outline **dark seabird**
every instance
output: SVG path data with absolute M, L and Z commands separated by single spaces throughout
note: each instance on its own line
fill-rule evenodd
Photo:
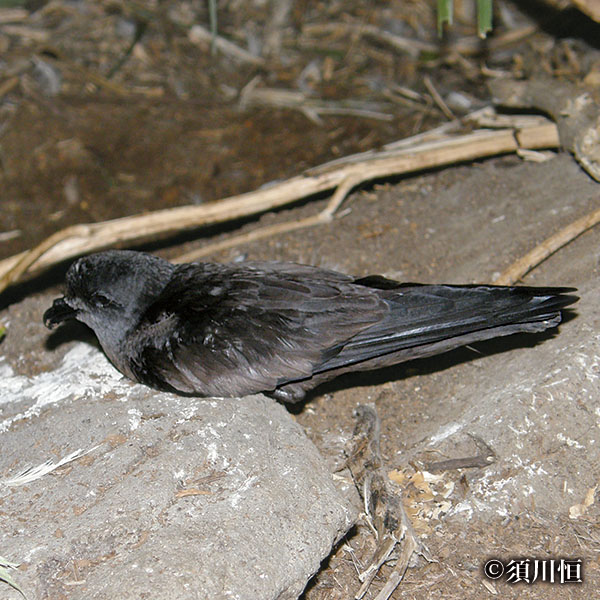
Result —
M 475 285 L 426 285 L 398 282 L 379 276 L 355 277 L 312 266 L 280 262 L 253 262 L 234 264 L 195 263 L 176 265 L 149 254 L 131 251 L 106 251 L 77 259 L 67 271 L 65 296 L 56 300 L 43 316 L 49 329 L 72 317 L 90 326 L 113 365 L 129 378 L 159 389 L 188 395 L 234 397 L 263 392 L 285 401 L 300 401 L 307 390 L 344 372 L 373 369 L 440 353 L 481 340 L 523 332 L 540 332 L 558 325 L 561 320 L 561 309 L 577 301 L 573 288 Z

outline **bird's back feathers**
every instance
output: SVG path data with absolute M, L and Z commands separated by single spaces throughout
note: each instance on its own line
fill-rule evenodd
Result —
M 148 308 L 123 345 L 135 377 L 154 386 L 190 394 L 213 395 L 238 395 L 279 389 L 279 396 L 287 399 L 351 366 L 353 370 L 373 368 L 439 352 L 478 340 L 525 331 L 541 331 L 560 322 L 560 309 L 576 300 L 569 288 L 546 288 L 402 284 L 377 276 L 358 279 L 318 268 L 288 263 L 248 263 L 241 265 L 194 264 L 178 266 L 161 294 Z
M 543 331 L 560 323 L 562 309 L 577 300 L 569 288 L 548 288 L 403 284 L 380 276 L 357 278 L 323 269 L 292 263 L 190 264 L 176 266 L 153 255 L 129 251 L 107 251 L 78 259 L 68 270 L 66 296 L 56 299 L 43 318 L 49 328 L 73 317 L 92 327 L 108 357 L 124 374 L 145 384 L 185 394 L 216 396 L 239 396 L 263 391 L 287 400 L 298 400 L 308 389 L 347 370 L 365 370 L 442 352 L 458 346 L 510 333 Z

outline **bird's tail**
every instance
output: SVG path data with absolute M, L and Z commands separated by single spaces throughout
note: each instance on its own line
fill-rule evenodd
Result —
M 378 289 L 390 309 L 386 317 L 341 345 L 320 365 L 316 372 L 346 367 L 368 361 L 368 368 L 383 366 L 404 360 L 427 356 L 478 341 L 521 332 L 540 332 L 557 325 L 561 320 L 561 309 L 577 301 L 573 288 L 553 287 L 515 287 L 472 285 L 441 285 L 397 284 L 394 289 L 378 280 L 362 279 L 365 284 Z

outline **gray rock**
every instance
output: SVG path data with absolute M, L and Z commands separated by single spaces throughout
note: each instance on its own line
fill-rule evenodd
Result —
M 0 363 L 2 403 L 0 472 L 4 480 L 0 488 L 1 517 L 0 554 L 27 567 L 15 577 L 26 592 L 35 598 L 104 599 L 148 598 L 175 599 L 296 599 L 335 543 L 357 519 L 349 493 L 340 492 L 317 450 L 285 409 L 267 397 L 255 396 L 237 400 L 185 398 L 157 392 L 122 379 L 97 349 L 79 342 L 68 352 L 59 368 L 28 377 L 15 375 L 6 362 Z M 88 454 L 26 485 L 6 486 L 8 477 L 50 459 L 56 462 L 78 449 Z
M 580 287 L 580 301 L 574 308 L 577 316 L 562 324 L 554 336 L 533 347 L 489 356 L 456 367 L 457 376 L 447 384 L 451 393 L 437 409 L 441 416 L 421 424 L 421 441 L 412 446 L 409 454 L 416 456 L 432 450 L 447 456 L 469 456 L 475 453 L 473 442 L 467 434 L 476 436 L 488 443 L 496 454 L 495 463 L 482 469 L 467 471 L 468 493 L 460 500 L 455 500 L 449 515 L 469 518 L 477 517 L 486 520 L 494 516 L 509 517 L 531 507 L 543 514 L 560 514 L 567 518 L 596 483 L 598 475 L 598 452 L 597 447 L 599 419 L 597 381 L 600 373 L 600 318 L 598 309 L 599 287 L 597 281 Z

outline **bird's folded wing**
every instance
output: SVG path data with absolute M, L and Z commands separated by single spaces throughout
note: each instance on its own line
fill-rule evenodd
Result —
M 360 332 L 345 344 L 342 350 L 319 365 L 314 372 L 333 369 L 404 350 L 413 349 L 405 354 L 408 359 L 420 356 L 419 348 L 423 348 L 423 355 L 429 355 L 431 345 L 446 341 L 439 351 L 475 341 L 521 332 L 542 331 L 559 323 L 561 318 L 560 309 L 576 301 L 577 297 L 570 295 L 572 288 L 538 288 L 522 286 L 512 287 L 473 285 L 458 286 L 446 285 L 419 285 L 405 284 L 386 294 L 386 301 L 390 309 L 386 317 Z
M 222 265 L 185 265 L 178 268 L 177 275 L 147 312 L 130 337 L 132 369 L 140 380 L 153 385 L 186 393 L 214 396 L 247 394 L 272 389 L 281 384 L 310 377 L 316 367 L 340 351 L 346 341 L 385 317 L 389 309 L 376 290 L 352 285 L 353 278 L 312 267 L 284 264 L 266 269 L 256 262 L 244 268 Z

